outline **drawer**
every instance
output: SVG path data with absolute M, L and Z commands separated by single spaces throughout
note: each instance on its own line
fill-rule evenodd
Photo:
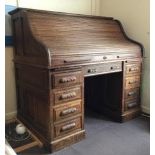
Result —
M 81 100 L 75 100 L 77 101 L 70 102 L 68 103 L 63 106 L 58 107 L 53 109 L 54 121 L 58 121 L 68 117 L 74 116 L 75 115 L 81 113 L 82 109 L 80 108 L 82 108 L 81 105 Z
M 140 86 L 140 76 L 131 76 L 133 77 L 129 77 L 125 79 L 125 88 L 128 89 L 132 88 L 136 88 Z
M 54 136 L 55 138 L 66 135 L 66 134 L 70 134 L 78 130 L 82 129 L 82 121 L 81 117 L 78 117 L 78 118 L 68 121 L 67 121 L 63 123 L 61 123 L 54 125 Z
M 53 92 L 54 98 L 54 102 L 55 106 L 57 104 L 63 103 L 77 99 L 81 99 L 81 90 L 82 92 L 81 88 L 82 90 L 81 86 L 77 86 L 73 88 L 67 88 L 63 90 L 56 90 Z
M 54 88 L 61 87 L 69 86 L 72 85 L 77 84 L 82 82 L 82 72 L 80 71 L 73 72 L 69 71 L 66 73 L 55 73 L 53 76 L 53 82 Z
M 139 98 L 139 88 L 134 88 L 136 89 L 129 89 L 125 90 L 125 98 L 126 100 L 137 99 Z
M 139 107 L 139 101 L 137 100 L 134 100 L 130 101 L 125 101 L 125 107 L 124 105 L 125 110 L 124 108 L 125 112 L 126 110 L 130 110 L 137 107 L 138 105 Z
M 83 67 L 83 71 L 85 76 L 95 75 L 100 74 L 109 73 L 118 72 L 122 71 L 122 62 L 111 62 L 109 63 L 104 63 L 97 65 L 91 65 Z
M 126 65 L 125 69 L 126 67 L 126 72 L 125 70 L 126 74 L 133 74 L 142 72 L 141 71 L 141 64 L 139 63 L 135 64 L 130 64 Z

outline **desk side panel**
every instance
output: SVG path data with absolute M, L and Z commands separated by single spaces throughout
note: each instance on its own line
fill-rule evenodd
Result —
M 22 10 L 17 12 L 11 16 L 12 22 L 13 35 L 14 53 L 14 61 L 20 63 L 30 64 L 43 65 L 49 66 L 49 57 L 48 50 L 45 45 L 41 42 L 34 36 L 33 35 L 32 31 L 29 25 L 29 20 L 25 11 Z

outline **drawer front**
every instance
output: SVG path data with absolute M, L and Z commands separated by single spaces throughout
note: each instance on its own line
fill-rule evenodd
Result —
M 131 76 L 133 77 L 129 77 L 125 79 L 125 88 L 128 89 L 132 88 L 136 88 L 140 86 L 140 76 Z
M 65 136 L 63 135 L 69 134 L 79 129 L 82 129 L 82 121 L 81 117 L 79 117 L 77 118 L 72 120 L 62 123 L 55 125 L 54 126 L 54 137 L 56 138 L 60 136 Z
M 68 103 L 63 106 L 55 108 L 54 109 L 54 113 L 53 111 L 54 116 L 54 120 L 57 121 L 61 120 L 65 118 L 73 116 L 77 114 L 81 113 L 82 109 L 81 111 L 81 100 L 76 100 L 78 101 L 75 101 Z
M 139 107 L 139 103 L 138 100 L 134 100 L 130 101 L 126 101 L 125 104 L 125 111 L 130 110 L 137 107 L 138 105 Z
M 141 64 L 139 63 L 135 64 L 132 64 L 126 65 L 126 74 L 131 74 L 140 73 L 141 71 Z
M 136 89 L 129 89 L 125 90 L 125 98 L 126 100 L 137 99 L 139 98 L 139 88 L 134 88 Z
M 53 75 L 53 82 L 54 88 L 63 87 L 72 85 L 77 84 L 82 82 L 82 75 L 81 71 L 74 72 L 68 71 L 68 73 L 57 73 Z
M 122 62 L 113 62 L 109 63 L 105 63 L 97 65 L 93 65 L 85 66 L 83 69 L 84 75 L 87 76 L 99 74 L 109 73 L 112 72 L 110 73 L 114 72 L 118 72 L 122 71 Z
M 78 86 L 77 87 L 69 89 L 70 88 L 66 88 L 66 90 L 56 91 L 54 91 L 54 102 L 55 106 L 57 104 L 63 103 L 77 99 L 81 99 L 81 88 L 82 87 Z

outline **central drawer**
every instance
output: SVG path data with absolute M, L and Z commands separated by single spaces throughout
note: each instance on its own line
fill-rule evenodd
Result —
M 83 67 L 83 72 L 85 76 L 89 76 L 94 75 L 108 73 L 118 72 L 122 71 L 122 62 L 111 62 L 109 63 L 104 63 L 96 65 L 91 65 Z
M 75 100 L 77 101 L 73 101 L 66 104 L 62 106 L 57 107 L 53 109 L 54 121 L 57 121 L 62 120 L 69 117 L 74 116 L 77 114 L 81 113 L 82 110 L 81 107 L 82 109 L 81 104 L 81 100 Z
M 78 130 L 81 130 L 82 128 L 82 118 L 80 117 L 77 118 L 72 120 L 57 124 L 54 125 L 54 137 L 56 138 L 61 136 L 65 136 L 66 134 L 70 134 Z
M 70 88 L 66 87 L 66 89 L 62 90 L 55 90 L 53 93 L 54 102 L 55 106 L 56 104 L 65 103 L 69 101 L 71 101 L 77 99 L 81 99 L 81 92 L 82 92 L 81 88 L 82 90 L 81 86 L 75 86 L 77 87 Z

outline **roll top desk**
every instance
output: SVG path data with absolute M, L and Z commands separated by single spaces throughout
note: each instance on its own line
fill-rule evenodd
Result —
M 131 119 L 137 116 L 140 112 L 140 87 L 142 56 L 142 45 L 139 43 L 128 38 L 124 31 L 120 22 L 110 17 L 91 16 L 59 13 L 47 11 L 18 8 L 10 12 L 12 19 L 12 24 L 14 40 L 14 57 L 17 97 L 17 116 L 30 130 L 34 132 L 37 136 L 51 152 L 55 151 L 79 141 L 85 137 L 84 120 L 84 109 L 89 108 L 102 114 L 115 121 L 123 122 Z

